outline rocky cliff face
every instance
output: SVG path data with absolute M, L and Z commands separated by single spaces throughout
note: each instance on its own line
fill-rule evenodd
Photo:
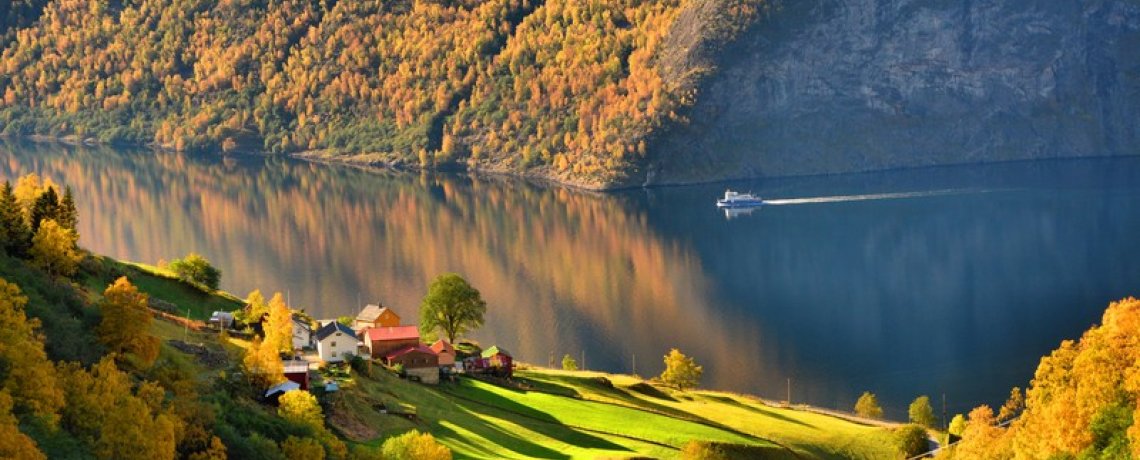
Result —
M 678 183 L 729 178 L 847 172 L 947 164 L 1045 158 L 1140 154 L 1140 1 L 1125 0 L 1058 1 L 1052 0 L 785 0 L 710 59 L 719 68 L 701 82 L 687 121 L 664 130 L 650 146 L 650 156 L 637 179 L 647 184 Z

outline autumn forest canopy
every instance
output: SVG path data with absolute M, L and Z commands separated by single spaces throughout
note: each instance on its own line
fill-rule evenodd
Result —
M 725 40 L 754 20 L 762 6 L 761 0 L 445 0 L 441 1 L 197 0 L 156 1 L 19 0 L 3 7 L 9 10 L 0 24 L 0 132 L 9 135 L 73 136 L 111 143 L 153 144 L 178 151 L 248 150 L 358 157 L 385 163 L 430 167 L 467 166 L 500 171 L 533 172 L 588 186 L 614 183 L 642 160 L 655 129 L 675 119 L 692 97 L 692 78 L 663 78 L 665 48 L 689 46 L 669 37 L 675 23 L 689 9 L 714 5 L 717 15 L 696 15 L 711 40 Z M 696 75 L 708 69 L 693 68 L 682 76 Z

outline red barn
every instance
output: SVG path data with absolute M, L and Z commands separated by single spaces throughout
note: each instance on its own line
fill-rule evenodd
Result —
M 408 326 L 382 327 L 374 327 L 364 330 L 362 338 L 369 350 L 372 358 L 383 358 L 391 352 L 408 347 L 414 347 L 420 345 L 420 336 L 417 326 L 412 325 Z

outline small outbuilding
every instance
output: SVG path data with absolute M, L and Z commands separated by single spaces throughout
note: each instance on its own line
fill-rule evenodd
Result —
M 356 354 L 359 342 L 354 332 L 347 326 L 335 320 L 326 324 L 316 332 L 316 338 L 318 354 L 321 360 L 327 362 L 342 362 Z
M 233 313 L 222 311 L 214 311 L 211 316 L 206 322 L 220 330 L 226 330 L 231 328 L 235 320 Z
M 456 361 L 456 352 L 453 346 L 445 339 L 440 339 L 431 345 L 430 349 L 438 355 L 439 366 L 453 366 Z
M 413 376 L 425 384 L 439 384 L 439 363 L 438 356 L 429 348 L 421 344 L 417 344 L 394 351 L 384 356 L 389 365 L 402 364 L 407 375 Z
M 299 384 L 295 382 L 286 380 L 288 381 L 283 382 L 268 389 L 265 394 L 265 397 L 275 403 L 280 396 L 289 391 L 301 389 Z
M 308 390 L 310 387 L 310 383 L 309 362 L 302 360 L 285 360 L 283 363 L 283 371 L 284 375 L 288 380 L 299 384 L 301 390 Z

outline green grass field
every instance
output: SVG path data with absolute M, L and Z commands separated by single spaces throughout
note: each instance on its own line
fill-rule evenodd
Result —
M 141 291 L 175 305 L 179 316 L 184 316 L 188 310 L 191 319 L 205 320 L 215 311 L 232 311 L 243 307 L 243 301 L 224 291 L 207 292 L 181 280 L 173 273 L 159 267 L 144 264 L 124 262 L 101 256 L 92 256 L 92 260 L 97 269 L 83 271 L 80 282 L 89 292 L 100 293 L 119 276 L 125 276 Z
M 375 445 L 390 435 L 413 429 L 428 431 L 453 450 L 457 458 L 621 458 L 636 457 L 675 458 L 690 439 L 763 446 L 767 458 L 891 458 L 895 455 L 889 430 L 809 412 L 768 406 L 750 397 L 710 391 L 681 392 L 647 383 L 633 377 L 584 372 L 541 370 L 520 371 L 517 380 L 533 388 L 527 391 L 499 386 L 468 378 L 434 387 L 403 381 L 379 369 L 373 378 L 357 375 L 334 400 L 329 420 L 348 438 Z M 400 415 L 382 414 L 374 407 L 379 404 L 402 413 L 415 412 L 414 421 Z

